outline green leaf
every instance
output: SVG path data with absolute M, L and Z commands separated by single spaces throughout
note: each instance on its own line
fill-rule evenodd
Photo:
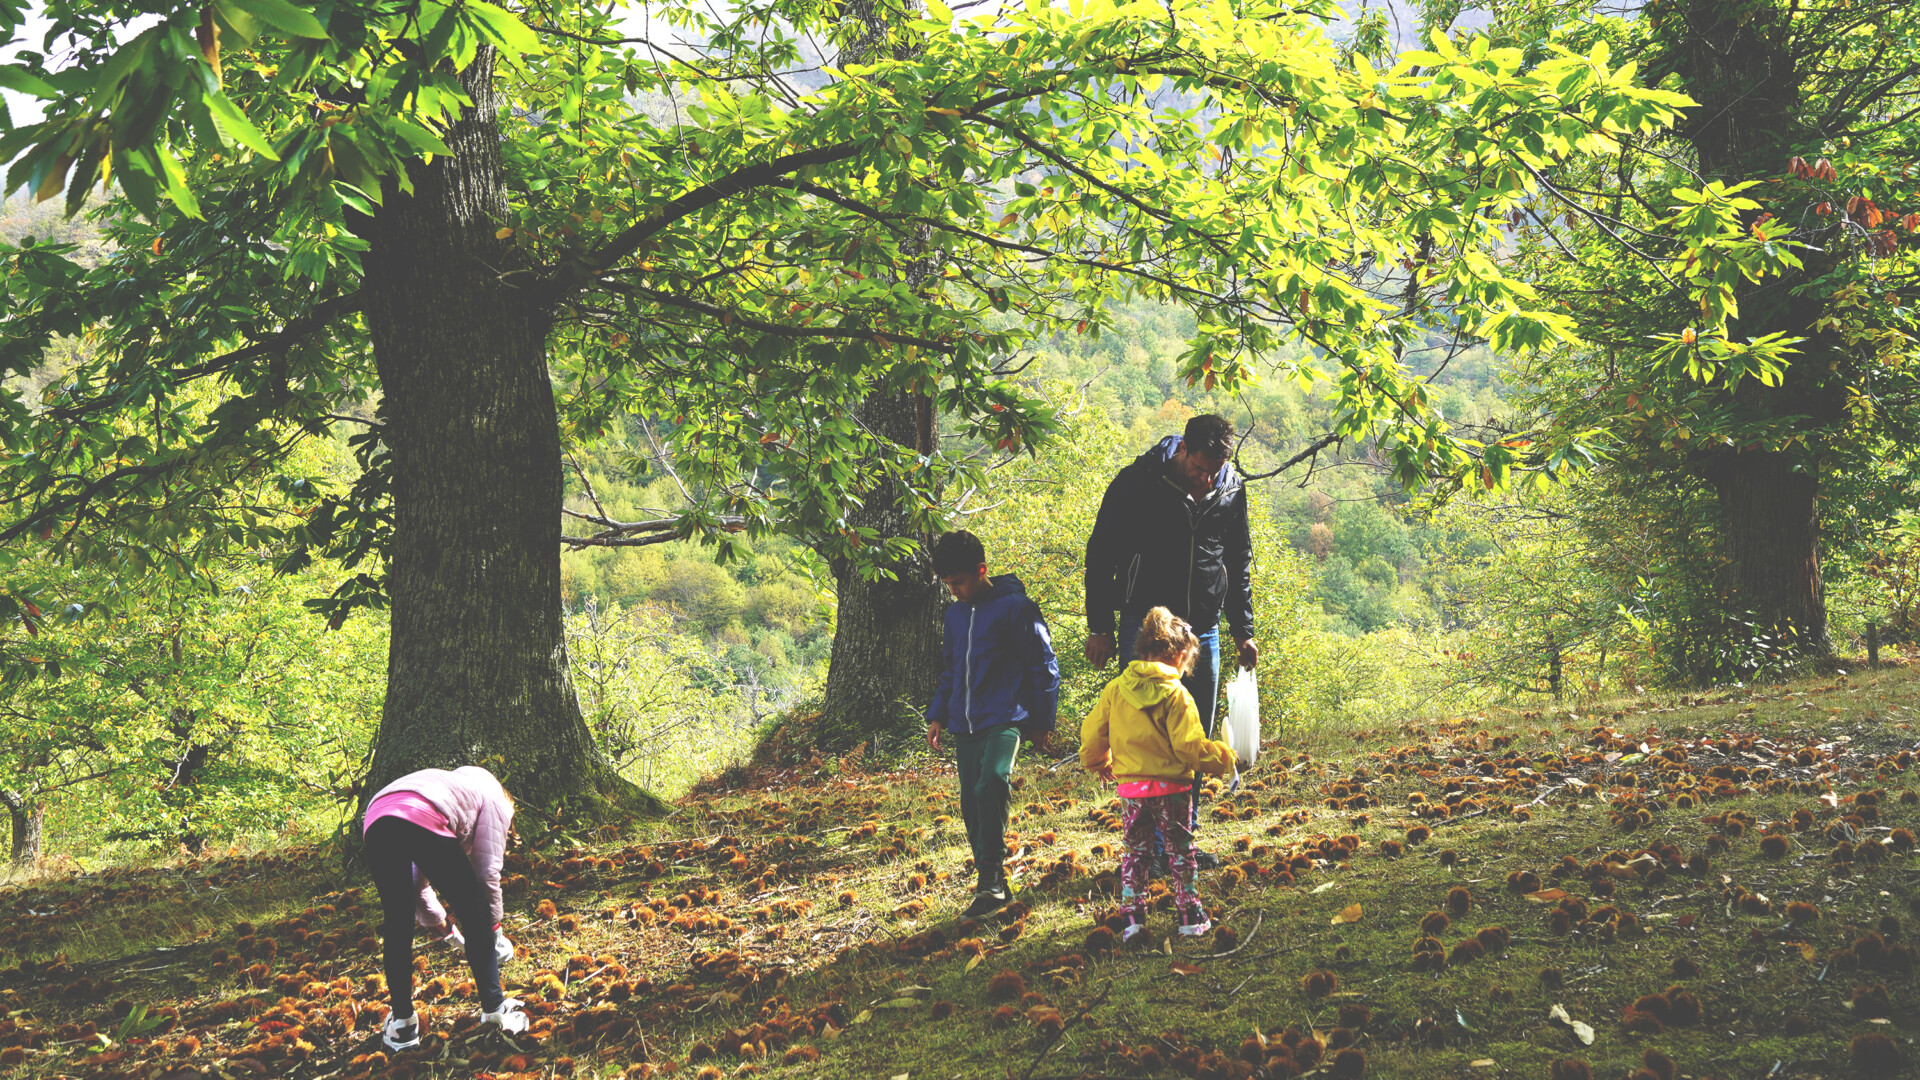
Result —
M 214 15 L 221 28 L 240 38 L 244 43 L 251 45 L 259 36 L 265 25 L 259 18 L 236 5 L 236 0 L 214 0 Z
M 508 11 L 484 0 L 468 0 L 461 10 L 482 30 L 482 36 L 487 37 L 512 56 L 540 54 L 546 51 L 536 34 Z
M 203 95 L 214 122 L 228 138 L 243 145 L 271 161 L 280 160 L 263 134 L 222 92 Z
M 58 91 L 46 82 L 17 65 L 0 66 L 0 88 L 6 89 L 41 98 L 54 98 L 59 96 Z
M 318 39 L 327 39 L 329 35 L 326 29 L 310 11 L 293 5 L 286 0 L 228 0 L 243 11 L 256 17 L 262 22 L 294 37 Z

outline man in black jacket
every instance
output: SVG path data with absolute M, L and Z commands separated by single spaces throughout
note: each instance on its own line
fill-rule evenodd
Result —
M 1181 436 L 1168 436 L 1120 471 L 1105 493 L 1086 551 L 1085 590 L 1089 634 L 1085 648 L 1086 660 L 1100 668 L 1117 655 L 1123 664 L 1131 660 L 1134 639 L 1147 610 L 1162 605 L 1193 626 L 1202 650 L 1191 674 L 1183 680 L 1195 701 L 1208 736 L 1215 736 L 1220 674 L 1219 621 L 1223 614 L 1235 642 L 1238 667 L 1253 669 L 1259 653 L 1252 629 L 1251 544 L 1244 485 L 1229 461 L 1235 436 L 1231 422 L 1215 414 L 1190 418 Z M 1201 852 L 1203 866 L 1214 860 Z M 1197 823 L 1197 777 L 1194 803 Z

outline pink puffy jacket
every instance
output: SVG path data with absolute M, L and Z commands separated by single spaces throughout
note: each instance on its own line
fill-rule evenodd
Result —
M 500 876 L 506 843 L 514 812 L 510 798 L 491 772 L 479 766 L 466 766 L 454 770 L 424 769 L 402 776 L 380 790 L 369 803 L 388 793 L 406 791 L 423 797 L 443 814 L 488 894 L 492 920 L 498 926 L 503 910 Z M 416 922 L 423 927 L 437 927 L 447 923 L 446 915 L 416 866 L 413 880 L 420 894 L 416 903 Z

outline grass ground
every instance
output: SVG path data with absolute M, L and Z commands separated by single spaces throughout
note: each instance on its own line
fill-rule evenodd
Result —
M 1270 745 L 1238 789 L 1205 803 L 1204 845 L 1228 861 L 1201 882 L 1221 929 L 1203 939 L 1170 938 L 1172 913 L 1156 911 L 1149 943 L 1119 950 L 1104 926 L 1115 890 L 1113 795 L 1070 761 L 1022 760 L 1009 839 L 1023 902 L 982 926 L 956 919 L 972 881 L 950 768 L 869 772 L 847 760 L 747 778 L 688 796 L 668 822 L 605 832 L 576 849 L 509 856 L 508 929 L 522 947 L 506 981 L 536 1012 L 534 1032 L 513 1042 L 475 1030 L 473 997 L 455 953 L 424 951 L 417 985 L 431 1034 L 422 1049 L 388 1058 L 375 1036 L 383 1014 L 372 897 L 336 856 L 317 850 L 46 881 L 0 891 L 0 947 L 20 963 L 0 972 L 0 1075 L 164 1078 L 505 1076 L 1102 1077 L 1388 1076 L 1562 1080 L 1914 1075 L 1920 1018 L 1913 945 L 1920 936 L 1920 866 L 1913 855 L 1920 678 L 1900 672 L 1547 714 L 1500 713 L 1325 736 L 1309 745 Z

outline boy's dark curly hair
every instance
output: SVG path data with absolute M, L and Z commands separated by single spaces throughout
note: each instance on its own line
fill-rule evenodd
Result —
M 970 573 L 985 563 L 984 545 L 974 534 L 965 530 L 955 530 L 941 535 L 935 543 L 932 554 L 933 569 L 937 578 Z
M 1191 452 L 1197 452 L 1210 459 L 1224 459 L 1231 456 L 1235 433 L 1232 422 L 1225 417 L 1215 414 L 1200 414 L 1187 420 L 1183 434 L 1183 446 Z

